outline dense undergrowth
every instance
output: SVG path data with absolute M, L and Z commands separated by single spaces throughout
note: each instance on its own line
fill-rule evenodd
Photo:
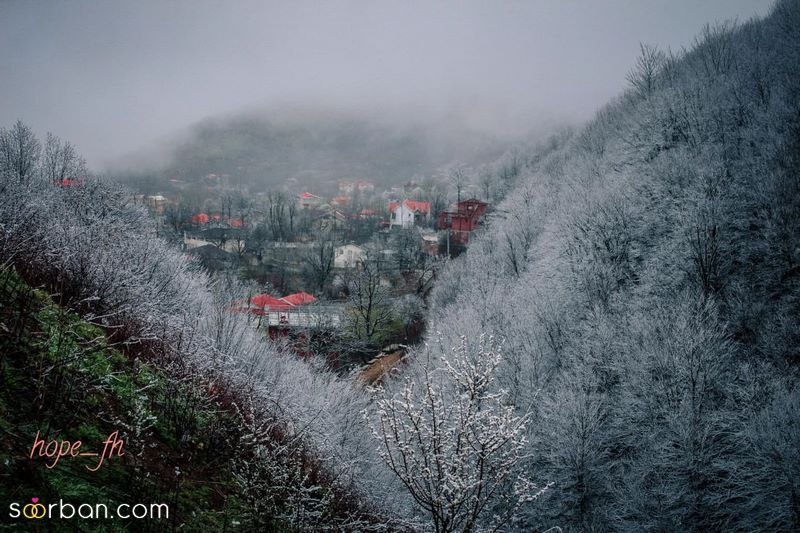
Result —
M 59 499 L 75 504 L 168 503 L 170 516 L 142 527 L 149 530 L 172 529 L 179 525 L 195 530 L 206 528 L 219 530 L 246 522 L 245 504 L 233 475 L 231 454 L 240 435 L 237 420 L 226 410 L 212 403 L 201 409 L 187 409 L 199 392 L 185 388 L 173 389 L 165 375 L 151 364 L 128 356 L 109 344 L 105 331 L 58 306 L 45 291 L 31 289 L 11 270 L 0 271 L 0 349 L 3 354 L 0 370 L 0 427 L 4 435 L 0 461 L 5 467 L 0 476 L 0 501 L 26 503 L 33 496 L 48 504 Z M 126 443 L 123 457 L 107 460 L 94 472 L 98 459 L 64 457 L 50 469 L 54 459 L 30 454 L 37 432 L 43 440 L 81 441 L 95 452 L 113 431 L 119 431 Z M 99 531 L 128 529 L 136 520 L 102 521 L 89 528 Z M 19 527 L 30 525 L 24 517 L 14 524 Z

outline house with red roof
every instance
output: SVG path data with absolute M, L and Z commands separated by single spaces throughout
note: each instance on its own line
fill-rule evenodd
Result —
M 388 206 L 390 213 L 390 219 L 389 223 L 390 227 L 398 226 L 404 228 L 411 227 L 421 222 L 429 220 L 431 209 L 430 202 L 410 200 L 406 199 L 401 202 L 390 202 Z
M 488 204 L 476 199 L 469 199 L 458 203 L 450 210 L 439 213 L 437 223 L 438 229 L 449 231 L 451 242 L 464 245 L 468 244 L 471 234 L 482 222 L 483 217 L 488 207 Z
M 266 327 L 270 337 L 286 336 L 290 330 L 295 329 L 301 332 L 307 328 L 320 327 L 340 327 L 344 324 L 342 307 L 329 305 L 310 305 L 317 303 L 317 299 L 311 294 L 304 292 L 298 292 L 280 298 L 266 293 L 232 302 L 229 307 L 230 312 L 254 315 L 257 319 L 257 328 Z
M 379 216 L 378 210 L 364 207 L 361 211 L 360 210 L 359 217 L 360 219 L 365 220 L 375 217 Z
M 281 300 L 293 306 L 298 306 L 312 303 L 317 300 L 314 296 L 308 293 L 302 291 L 283 297 Z
M 232 302 L 230 309 L 235 312 L 242 313 L 247 313 L 255 315 L 266 315 L 271 312 L 283 312 L 312 303 L 317 300 L 314 296 L 305 292 L 299 292 L 281 298 L 273 296 L 267 293 L 260 294 L 249 298 Z
M 306 191 L 298 194 L 298 202 L 301 209 L 308 209 L 317 208 L 322 205 L 323 199 L 318 196 Z
M 197 214 L 192 216 L 191 220 L 193 224 L 205 224 L 209 222 L 210 220 L 210 216 L 205 213 L 199 213 Z

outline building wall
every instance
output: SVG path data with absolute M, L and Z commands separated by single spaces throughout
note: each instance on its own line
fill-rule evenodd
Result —
M 400 226 L 405 228 L 414 224 L 414 213 L 408 207 L 401 203 L 392 214 L 390 221 L 390 226 Z
M 427 215 L 420 213 L 414 211 L 404 204 L 400 204 L 392 214 L 390 218 L 390 226 L 399 226 L 406 228 L 414 226 L 419 219 L 427 218 Z
M 207 245 L 216 245 L 215 243 L 201 239 L 184 236 L 184 245 L 187 250 Z M 244 242 L 236 239 L 228 239 L 221 248 L 223 250 L 230 253 L 237 253 L 244 247 Z
M 346 245 L 335 249 L 334 266 L 338 268 L 355 268 L 365 257 L 365 253 L 363 249 L 355 245 Z

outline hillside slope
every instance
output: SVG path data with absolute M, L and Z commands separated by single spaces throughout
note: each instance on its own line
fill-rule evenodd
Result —
M 254 190 L 263 190 L 282 185 L 290 177 L 309 187 L 343 179 L 368 179 L 383 187 L 408 181 L 416 174 L 429 173 L 450 162 L 477 163 L 499 157 L 502 148 L 499 142 L 488 135 L 469 129 L 459 122 L 443 121 L 427 124 L 390 125 L 378 119 L 330 112 L 256 112 L 228 117 L 209 118 L 194 125 L 166 151 L 159 169 L 161 174 L 195 182 L 210 173 L 230 175 L 231 184 L 247 184 Z M 139 157 L 136 168 L 143 164 Z
M 24 505 L 33 496 L 48 504 L 62 499 L 74 505 L 102 503 L 112 508 L 115 504 L 166 503 L 170 508 L 146 527 L 153 530 L 179 527 L 221 529 L 248 521 L 246 505 L 234 479 L 232 453 L 237 439 L 236 420 L 212 403 L 197 406 L 198 396 L 188 389 L 169 391 L 170 381 L 152 365 L 137 359 L 132 360 L 110 345 L 104 331 L 57 306 L 45 293 L 31 289 L 10 270 L 0 272 L 0 350 L 4 353 L 0 370 L 0 427 L 4 435 L 0 455 L 4 468 L 0 475 L 0 498 L 5 503 L 20 502 Z M 124 441 L 123 456 L 106 458 L 96 472 L 97 458 L 80 458 L 28 457 L 37 433 L 47 444 L 53 439 L 83 442 L 81 447 L 96 449 L 116 430 Z M 105 521 L 92 530 L 121 531 L 131 527 L 136 520 Z M 9 525 L 24 527 L 29 521 L 22 517 Z
M 434 295 L 435 325 L 451 342 L 479 331 L 504 339 L 501 383 L 521 412 L 531 407 L 530 462 L 524 467 L 532 478 L 556 483 L 546 497 L 527 509 L 529 527 L 559 526 L 571 530 L 798 530 L 800 522 L 800 148 L 800 2 L 784 0 L 765 19 L 705 28 L 692 48 L 676 57 L 647 47 L 630 77 L 631 88 L 606 107 L 562 148 L 541 158 L 531 154 L 514 191 L 510 192 L 486 232 L 444 273 Z
M 389 477 L 376 457 L 372 439 L 360 420 L 366 397 L 350 382 L 282 350 L 252 329 L 242 317 L 229 311 L 229 303 L 246 291 L 235 282 L 211 278 L 185 256 L 160 239 L 147 212 L 130 204 L 132 194 L 113 183 L 91 177 L 65 185 L 48 177 L 47 166 L 37 159 L 39 143 L 24 123 L 0 132 L 22 149 L 2 151 L 0 167 L 0 282 L 18 281 L 22 296 L 3 301 L 0 312 L 11 321 L 7 351 L 0 360 L 9 373 L 4 429 L 17 435 L 3 451 L 12 463 L 2 466 L 8 472 L 21 472 L 32 465 L 18 445 L 34 438 L 33 428 L 48 432 L 48 440 L 59 435 L 96 437 L 91 412 L 96 409 L 95 426 L 105 432 L 108 415 L 124 426 L 141 415 L 152 415 L 155 430 L 139 433 L 124 427 L 126 445 L 133 449 L 164 448 L 164 457 L 147 459 L 149 474 L 167 480 L 155 486 L 167 487 L 182 523 L 213 527 L 227 523 L 226 494 L 241 505 L 237 520 L 251 529 L 379 529 L 390 506 L 403 506 L 402 498 L 383 503 L 373 496 Z M 55 469 L 26 480 L 10 473 L 9 495 L 31 497 L 28 489 L 42 489 L 47 496 L 65 494 L 70 483 L 82 485 L 87 481 Z M 137 365 L 148 365 L 166 381 L 131 400 L 130 393 L 106 387 L 93 399 L 94 385 L 125 377 L 133 387 L 146 388 L 139 380 Z M 20 330 L 18 313 L 31 306 L 30 312 L 70 315 L 69 330 L 83 331 L 63 346 L 46 347 L 58 341 L 63 324 L 31 319 L 28 330 Z M 19 377 L 32 366 L 52 364 L 40 379 L 20 384 Z M 216 482 L 218 496 L 190 485 L 194 478 Z M 187 516 L 194 500 L 210 505 L 208 512 L 191 520 Z M 25 422 L 22 416 L 27 396 L 36 398 L 37 411 Z M 61 142 L 49 138 L 43 152 L 65 154 Z M 36 397 L 35 387 L 57 387 L 42 398 Z M 151 485 L 132 483 L 125 489 L 151 491 Z M 15 341 L 32 336 L 32 344 L 13 349 Z M 206 450 L 212 445 L 220 454 L 215 463 Z M 84 495 L 103 485 L 99 479 L 88 486 Z M 61 308 L 52 308 L 45 297 L 52 294 Z M 135 465 L 125 463 L 124 474 L 134 476 Z M 92 402 L 106 400 L 113 404 L 106 410 Z M 97 332 L 97 351 L 87 337 Z M 170 485 L 175 474 L 187 484 Z M 187 474 L 183 478 L 171 467 L 179 467 Z

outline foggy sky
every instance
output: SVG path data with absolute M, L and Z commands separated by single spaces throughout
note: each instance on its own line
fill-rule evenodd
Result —
M 253 108 L 306 105 L 406 117 L 463 115 L 472 125 L 515 134 L 541 123 L 584 120 L 625 86 L 624 76 L 635 60 L 640 41 L 678 49 L 689 44 L 704 23 L 737 17 L 741 21 L 767 12 L 772 0 L 579 0 L 481 1 L 239 2 L 187 1 L 175 2 L 49 1 L 0 0 L 0 125 L 7 126 L 19 117 L 43 134 L 46 130 L 72 141 L 95 165 L 154 143 L 207 116 Z

